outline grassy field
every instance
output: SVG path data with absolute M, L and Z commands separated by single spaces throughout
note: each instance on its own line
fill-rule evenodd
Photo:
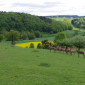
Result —
M 82 29 L 73 27 L 73 30 L 79 30 L 77 31 L 85 32 L 85 29 Z
M 77 54 L 72 55 L 72 56 L 68 54 L 68 56 L 66 53 L 58 52 L 54 53 L 53 50 L 51 53 L 49 50 L 41 49 L 24 48 L 18 47 L 14 47 L 10 45 L 10 42 L 4 42 L 0 43 L 0 85 L 85 85 L 85 58 L 81 55 L 79 59 Z
M 68 18 L 62 17 L 64 18 L 56 17 L 54 18 L 50 18 L 53 19 L 57 21 L 65 21 L 72 22 L 70 21 L 74 18 Z

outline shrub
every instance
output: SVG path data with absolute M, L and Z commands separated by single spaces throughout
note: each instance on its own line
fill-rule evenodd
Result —
M 43 40 L 42 42 L 42 46 L 44 49 L 48 49 L 50 44 L 48 41 L 49 40 Z
M 41 43 L 38 43 L 37 48 L 40 48 L 38 49 L 42 48 L 42 47 Z
M 30 48 L 34 48 L 34 44 L 32 42 L 30 45 Z

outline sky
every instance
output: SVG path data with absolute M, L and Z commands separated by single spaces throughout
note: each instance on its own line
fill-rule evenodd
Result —
M 28 13 L 34 15 L 43 16 L 58 15 L 74 15 L 85 16 L 85 0 L 0 0 L 0 11 L 13 12 L 21 12 Z

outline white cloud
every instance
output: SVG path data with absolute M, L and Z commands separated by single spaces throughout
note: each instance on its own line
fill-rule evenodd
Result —
M 85 6 L 84 4 L 85 2 L 84 0 L 0 0 L 0 11 L 9 11 L 20 12 L 24 12 L 36 15 L 43 15 L 41 16 L 50 15 L 69 15 L 67 14 L 72 15 L 85 15 L 85 10 L 84 12 Z

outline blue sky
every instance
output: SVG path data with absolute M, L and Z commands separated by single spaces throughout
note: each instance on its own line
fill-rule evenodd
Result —
M 84 16 L 85 14 L 85 0 L 0 0 L 0 11 L 4 11 L 11 12 L 9 11 L 14 12 L 23 12 L 35 15 L 43 16 L 54 15 L 79 15 Z

